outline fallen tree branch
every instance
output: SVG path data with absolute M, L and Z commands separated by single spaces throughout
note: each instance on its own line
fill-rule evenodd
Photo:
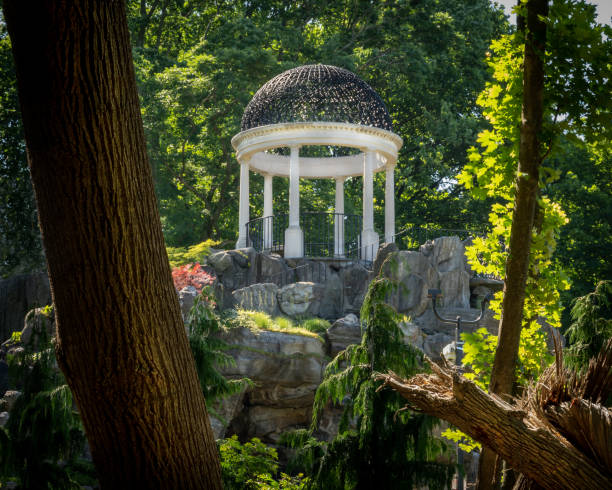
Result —
M 439 366 L 428 359 L 434 374 L 420 374 L 406 381 L 392 373 L 378 375 L 376 379 L 384 381 L 382 387 L 389 386 L 410 402 L 411 407 L 448 421 L 473 438 L 494 451 L 510 464 L 513 468 L 546 489 L 595 489 L 612 488 L 612 476 L 609 468 L 602 468 L 575 447 L 548 423 L 537 418 L 532 412 L 509 404 L 497 396 L 487 394 L 472 382 L 464 378 L 453 368 Z

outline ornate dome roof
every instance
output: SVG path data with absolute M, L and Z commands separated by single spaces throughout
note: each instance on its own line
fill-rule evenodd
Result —
M 244 111 L 241 126 L 242 131 L 257 127 L 273 124 L 293 122 L 343 122 L 380 128 L 392 132 L 392 122 L 384 103 L 375 91 L 365 82 L 348 70 L 330 65 L 317 64 L 301 66 L 284 72 L 271 79 L 258 90 Z

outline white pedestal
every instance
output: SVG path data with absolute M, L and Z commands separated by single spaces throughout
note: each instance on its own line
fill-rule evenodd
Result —
M 360 255 L 360 259 L 363 260 L 373 261 L 375 258 L 378 251 L 379 245 L 379 235 L 373 230 L 363 230 L 361 234 Z
M 246 235 L 244 236 L 239 237 L 236 243 L 235 248 L 236 249 L 246 248 L 247 246 L 247 239 Z
M 303 233 L 300 227 L 291 227 L 291 226 L 285 230 L 284 258 L 300 258 L 304 256 Z

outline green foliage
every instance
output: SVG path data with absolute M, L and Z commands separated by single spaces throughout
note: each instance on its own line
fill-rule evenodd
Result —
M 560 292 L 569 288 L 568 280 L 554 256 L 560 229 L 567 221 L 564 211 L 546 195 L 562 172 L 554 166 L 557 147 L 554 143 L 560 134 L 578 144 L 581 140 L 600 141 L 608 137 L 608 130 L 600 124 L 601 114 L 612 114 L 612 104 L 609 99 L 612 43 L 605 33 L 610 30 L 595 24 L 593 9 L 576 0 L 556 0 L 552 5 L 547 22 L 548 35 L 545 59 L 545 121 L 542 135 L 545 145 L 540 177 L 541 196 L 531 240 L 530 268 L 527 282 L 520 350 L 522 376 L 536 376 L 547 359 L 544 338 L 535 322 L 543 317 L 550 326 L 561 326 L 561 311 Z M 491 126 L 478 135 L 478 146 L 469 150 L 469 161 L 457 179 L 478 198 L 495 198 L 489 217 L 491 232 L 484 238 L 477 238 L 466 253 L 474 272 L 504 277 L 507 252 L 503 245 L 509 242 L 518 155 L 520 114 L 522 99 L 522 65 L 524 41 L 520 32 L 493 41 L 489 65 L 493 72 L 493 81 L 489 82 L 477 100 Z M 484 362 L 475 353 L 463 361 L 482 374 Z M 479 343 L 468 345 L 478 337 L 468 337 L 467 350 L 481 348 L 485 355 L 491 355 L 490 344 Z M 583 76 L 591 69 L 604 77 L 607 88 L 605 95 L 595 78 Z M 502 294 L 498 293 L 491 306 L 500 315 Z M 585 95 L 587 85 L 591 91 L 590 96 Z
M 563 313 L 563 324 L 566 328 L 571 322 L 569 313 L 572 300 L 592 292 L 599 280 L 612 277 L 612 262 L 609 258 L 609 252 L 612 248 L 612 181 L 612 151 L 608 148 L 602 148 L 597 145 L 588 145 L 578 146 L 562 137 L 556 153 L 551 159 L 550 166 L 560 173 L 560 180 L 546 186 L 546 191 L 554 201 L 559 203 L 571 220 L 562 228 L 556 250 L 555 256 L 559 262 L 566 265 L 566 270 L 571 282 L 571 289 L 561 294 L 565 309 Z
M 479 223 L 482 206 L 454 184 L 453 177 L 466 161 L 465 150 L 472 145 L 482 122 L 475 100 L 488 77 L 482 56 L 491 40 L 507 29 L 502 12 L 487 0 L 460 0 L 408 2 L 322 2 L 279 4 L 268 0 L 243 3 L 220 1 L 213 4 L 197 1 L 182 5 L 165 2 L 130 2 L 128 9 L 144 123 L 166 239 L 173 247 L 198 242 L 206 238 L 235 239 L 237 216 L 238 169 L 229 140 L 238 132 L 243 109 L 260 85 L 284 70 L 305 63 L 331 63 L 354 71 L 379 93 L 389 108 L 396 132 L 405 139 L 396 174 L 397 195 L 396 214 L 404 222 L 437 222 L 446 227 Z M 326 211 L 333 203 L 334 183 L 329 180 L 307 180 L 301 187 L 303 211 Z M 352 178 L 346 184 L 346 213 L 361 209 L 361 180 Z M 251 179 L 251 216 L 257 216 L 262 206 L 263 178 L 254 174 Z M 287 183 L 282 179 L 275 179 L 275 213 L 287 212 Z M 375 183 L 376 218 L 382 219 L 384 184 L 379 175 Z
M 543 370 L 553 361 L 553 356 L 549 353 L 545 337 L 539 324 L 535 321 L 523 327 L 520 340 L 518 361 L 515 371 L 515 381 L 521 386 L 526 387 L 532 379 L 536 379 Z M 487 391 L 490 383 L 491 373 L 498 341 L 498 337 L 489 333 L 484 327 L 472 333 L 462 332 L 461 337 L 464 342 L 464 355 L 462 361 L 463 365 L 470 367 L 470 372 L 466 372 L 464 376 L 472 380 L 482 389 Z
M 43 269 L 44 261 L 37 219 L 36 206 L 26 158 L 26 152 L 18 99 L 16 77 L 9 38 L 0 13 L 0 279 L 15 274 Z
M 236 366 L 233 358 L 224 352 L 231 347 L 216 335 L 222 330 L 222 321 L 214 309 L 214 299 L 209 287 L 205 287 L 197 298 L 189 314 L 187 323 L 188 333 L 188 339 L 195 362 L 199 380 L 209 409 L 214 412 L 213 403 L 216 399 L 237 393 L 252 382 L 245 378 L 234 380 L 227 379 L 217 370 L 228 366 Z
M 475 450 L 481 450 L 481 444 L 473 440 L 471 437 L 456 429 L 449 428 L 441 433 L 442 436 L 456 443 L 462 451 L 469 453 Z
M 277 489 L 298 490 L 302 490 L 307 488 L 310 480 L 301 473 L 295 476 L 291 476 L 281 472 L 279 480 L 274 480 L 271 476 L 266 474 L 262 475 L 258 475 L 254 482 L 257 488 L 265 490 Z
M 307 318 L 299 321 L 299 328 L 303 328 L 314 333 L 321 334 L 323 333 L 331 326 L 329 321 L 321 318 Z
M 461 334 L 461 339 L 465 342 L 462 361 L 464 365 L 470 366 L 471 372 L 466 372 L 463 376 L 476 382 L 481 389 L 488 391 L 488 387 L 490 383 L 491 371 L 493 365 L 495 353 L 497 345 L 497 336 L 489 334 L 486 328 L 480 328 L 472 333 L 465 332 Z
M 585 369 L 589 365 L 589 360 L 597 355 L 607 340 L 612 337 L 612 281 L 600 281 L 594 291 L 576 300 L 572 308 L 571 315 L 573 321 L 567 332 L 570 344 L 566 350 L 565 363 L 575 369 Z
M 300 320 L 297 325 L 290 318 L 278 316 L 273 318 L 268 314 L 264 312 L 247 310 L 238 310 L 235 312 L 230 312 L 226 318 L 228 327 L 244 327 L 253 330 L 264 330 L 273 331 L 316 338 L 322 340 L 320 334 L 324 332 L 330 326 L 329 322 L 323 319 L 315 318 L 307 318 Z
M 371 283 L 361 311 L 361 318 L 365 328 L 361 344 L 351 345 L 327 365 L 323 381 L 316 392 L 311 430 L 315 431 L 323 409 L 330 403 L 343 405 L 344 409 L 337 436 L 330 443 L 319 443 L 311 437 L 311 433 L 300 432 L 289 438 L 298 450 L 296 461 L 301 461 L 308 474 L 312 474 L 314 488 L 410 488 L 425 484 L 432 488 L 446 488 L 454 471 L 452 466 L 434 462 L 434 457 L 446 447 L 441 442 L 432 438 L 431 431 L 438 422 L 433 418 L 403 410 L 404 403 L 401 397 L 391 390 L 378 391 L 374 377 L 376 373 L 391 370 L 402 376 L 410 376 L 421 369 L 422 353 L 403 342 L 403 335 L 398 325 L 399 317 L 393 308 L 385 303 L 385 299 L 392 291 L 391 283 L 387 279 L 377 278 Z
M 277 489 L 298 490 L 306 488 L 308 481 L 303 475 L 291 476 L 281 473 L 278 481 L 274 478 L 278 470 L 278 455 L 275 449 L 264 444 L 256 437 L 243 444 L 239 442 L 238 437 L 235 435 L 230 438 L 217 441 L 219 450 L 223 484 L 226 490 L 261 489 Z
M 173 247 L 167 246 L 166 248 L 168 255 L 170 265 L 172 268 L 192 263 L 204 263 L 204 258 L 208 256 L 212 247 L 216 246 L 220 243 L 209 239 L 191 246 L 181 247 Z
M 79 416 L 74 407 L 71 393 L 55 363 L 54 347 L 44 328 L 34 330 L 29 344 L 25 346 L 23 352 L 11 356 L 9 360 L 10 371 L 13 385 L 23 393 L 16 401 L 6 426 L 0 429 L 0 481 L 16 480 L 21 488 L 50 488 L 65 489 L 80 488 L 80 484 L 95 481 L 95 472 L 92 465 L 82 459 L 85 437 Z
M 482 55 L 492 39 L 508 29 L 502 11 L 487 0 L 425 0 L 417 2 L 327 2 L 318 0 L 285 4 L 263 0 L 244 2 L 194 0 L 185 2 L 127 0 L 127 11 L 146 137 L 166 243 L 174 247 L 184 247 L 211 238 L 236 240 L 238 193 L 238 166 L 229 140 L 239 131 L 242 111 L 256 90 L 266 81 L 286 69 L 305 63 L 331 63 L 354 71 L 379 93 L 390 110 L 396 132 L 405 139 L 396 173 L 398 219 L 407 223 L 436 222 L 447 228 L 480 224 L 484 204 L 469 197 L 453 179 L 466 160 L 465 151 L 473 143 L 483 121 L 474 100 L 488 78 Z M 0 276 L 41 266 L 42 256 L 18 110 L 15 77 L 6 33 L 2 30 L 0 56 L 0 197 L 0 233 Z M 301 188 L 304 211 L 330 209 L 335 189 L 332 180 L 305 180 Z M 346 213 L 361 209 L 361 179 L 349 178 L 346 185 Z M 263 177 L 254 174 L 251 180 L 251 216 L 257 216 L 262 206 Z M 287 181 L 276 178 L 274 213 L 287 213 Z M 381 174 L 375 180 L 375 202 L 377 226 L 382 226 L 384 185 Z
M 569 200 L 562 197 L 563 192 L 555 192 L 556 182 L 568 169 L 581 166 L 576 159 L 570 163 L 566 156 L 581 147 L 603 150 L 610 138 L 610 125 L 602 122 L 611 120 L 612 104 L 609 95 L 611 89 L 612 53 L 611 29 L 596 24 L 593 7 L 582 1 L 570 0 L 554 0 L 547 18 L 547 48 L 543 55 L 545 67 L 544 122 L 540 137 L 543 143 L 540 171 L 540 198 L 531 238 L 531 250 L 516 378 L 523 385 L 537 376 L 551 359 L 538 319 L 544 319 L 552 327 L 561 327 L 561 293 L 569 288 L 567 274 L 561 270 L 559 258 L 570 258 L 567 253 L 555 255 L 560 228 L 568 222 L 564 209 L 552 199 Z M 490 126 L 478 135 L 478 145 L 469 149 L 468 162 L 457 179 L 479 199 L 495 199 L 489 215 L 490 231 L 486 237 L 475 239 L 473 245 L 467 248 L 466 254 L 474 272 L 505 278 L 505 265 L 508 252 L 504 245 L 509 242 L 517 172 L 522 96 L 522 68 L 524 45 L 523 33 L 517 32 L 492 42 L 489 63 L 494 78 L 487 85 L 477 100 Z M 488 388 L 497 338 L 481 330 L 472 335 L 466 335 L 464 364 L 472 369 L 470 376 L 483 388 Z M 566 250 L 586 244 L 577 228 L 573 234 L 578 240 L 562 245 Z M 500 318 L 502 295 L 500 291 L 490 305 Z M 565 266 L 571 266 L 572 260 L 562 260 Z M 580 276 L 580 270 L 574 269 L 572 276 Z
M 277 460 L 278 456 L 276 450 L 263 444 L 258 438 L 254 438 L 249 442 L 241 444 L 236 434 L 229 439 L 222 440 L 218 442 L 223 480 L 225 489 L 237 488 L 235 489 L 249 488 L 249 483 L 251 488 L 256 488 L 252 481 L 253 477 L 262 474 L 272 474 L 276 473 L 278 466 Z

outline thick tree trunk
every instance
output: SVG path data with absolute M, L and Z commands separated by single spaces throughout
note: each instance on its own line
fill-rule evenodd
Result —
M 519 149 L 519 159 L 509 249 L 504 286 L 504 292 L 497 350 L 491 375 L 490 392 L 501 395 L 512 395 L 515 367 L 517 362 L 530 253 L 532 229 L 536 210 L 539 186 L 539 168 L 542 158 L 540 135 L 543 117 L 544 65 L 543 55 L 545 50 L 546 34 L 546 25 L 539 17 L 545 17 L 548 13 L 548 0 L 528 0 L 527 5 L 527 29 L 525 43 L 523 77 L 523 97 Z M 479 466 L 479 490 L 488 490 L 496 487 L 498 478 L 495 469 L 495 455 L 484 447 Z
M 612 475 L 596 465 L 555 430 L 532 414 L 507 403 L 495 395 L 489 395 L 453 370 L 440 367 L 432 364 L 434 375 L 418 375 L 406 381 L 393 375 L 381 375 L 377 377 L 408 400 L 411 406 L 448 421 L 473 438 L 490 448 L 526 477 L 545 489 L 555 490 L 596 489 L 612 488 Z M 524 478 L 519 478 L 519 482 L 525 483 Z
M 30 168 L 35 190 L 58 325 L 57 357 L 78 405 L 103 488 L 221 488 L 217 451 L 184 328 L 168 264 L 145 145 L 130 48 L 124 0 L 71 2 L 4 0 L 3 7 L 15 58 Z

